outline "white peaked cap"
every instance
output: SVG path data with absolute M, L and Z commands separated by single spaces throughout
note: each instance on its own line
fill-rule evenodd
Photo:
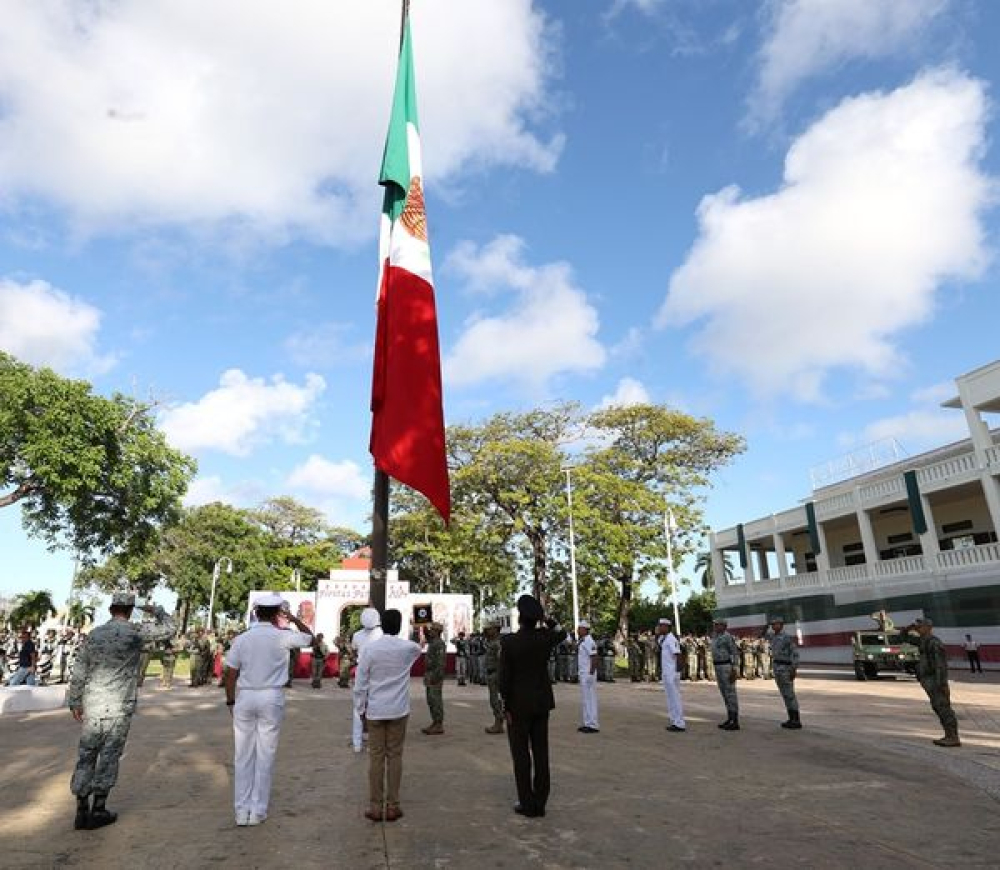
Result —
M 590 624 L 588 620 L 582 618 L 578 623 L 578 627 L 586 628 L 590 629 Z
M 287 602 L 277 593 L 269 593 L 262 596 L 255 601 L 255 606 L 272 607 L 277 607 L 286 606 Z

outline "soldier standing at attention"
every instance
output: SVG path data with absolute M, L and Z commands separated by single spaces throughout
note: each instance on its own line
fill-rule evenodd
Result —
M 583 733 L 591 734 L 599 732 L 597 690 L 596 685 L 598 658 L 596 643 L 590 633 L 590 623 L 586 620 L 580 620 L 577 629 L 578 638 L 577 649 L 577 672 L 581 693 L 581 702 L 583 723 L 577 730 Z
M 199 685 L 208 685 L 214 675 L 215 653 L 215 645 L 212 634 L 206 632 L 201 635 L 200 643 L 201 661 L 201 670 L 199 680 Z
M 668 731 L 678 733 L 686 731 L 679 681 L 685 655 L 676 636 L 673 632 L 671 619 L 661 618 L 658 623 L 662 681 L 665 692 L 670 723 L 667 727 Z
M 321 688 L 321 682 L 329 649 L 328 645 L 324 641 L 324 633 L 320 633 L 315 636 L 311 645 L 312 658 L 311 665 L 311 687 L 315 689 Z
M 718 688 L 723 698 L 727 713 L 726 721 L 718 725 L 720 729 L 730 731 L 739 730 L 739 712 L 736 686 L 737 676 L 736 662 L 738 657 L 738 648 L 735 640 L 727 629 L 727 621 L 718 616 L 713 623 L 714 634 L 711 643 L 711 658 L 715 671 Z
M 426 698 L 432 720 L 431 724 L 421 730 L 426 735 L 444 735 L 443 722 L 444 717 L 443 694 L 446 660 L 446 647 L 442 639 L 443 625 L 435 622 L 427 627 L 428 642 L 425 655 L 425 668 L 424 681 L 426 692 Z
M 143 646 L 139 661 L 137 677 L 137 687 L 143 686 L 147 670 L 152 657 L 153 643 L 148 643 Z
M 311 645 L 314 636 L 308 626 L 289 611 L 287 603 L 274 593 L 261 596 L 256 603 L 257 621 L 245 632 L 235 638 L 226 658 L 226 702 L 233 719 L 235 747 L 234 756 L 234 805 L 237 826 L 260 825 L 267 817 L 273 768 L 285 707 L 283 685 L 287 676 L 288 650 Z M 285 629 L 286 620 L 296 626 L 297 631 Z
M 136 601 L 133 593 L 118 591 L 113 594 L 110 607 L 111 619 L 91 632 L 76 658 L 68 694 L 68 705 L 75 720 L 83 724 L 77 762 L 71 781 L 71 790 L 78 800 L 74 827 L 79 830 L 99 828 L 116 822 L 117 815 L 106 808 L 107 797 L 117 780 L 119 760 L 126 742 L 137 699 L 136 683 L 142 647 L 153 640 L 169 638 L 175 630 L 173 622 L 160 606 L 141 605 L 140 609 L 153 615 L 155 622 L 137 625 L 130 621 Z
M 189 687 L 196 687 L 200 685 L 200 680 L 202 671 L 201 652 L 201 643 L 200 641 L 201 631 L 199 628 L 195 633 L 188 645 L 189 651 Z
M 772 632 L 771 643 L 773 662 L 774 678 L 785 704 L 788 716 L 788 720 L 780 724 L 787 729 L 802 729 L 799 707 L 794 688 L 799 660 L 799 653 L 794 639 L 783 631 L 784 617 L 775 615 L 771 617 L 770 623 Z
M 341 634 L 335 641 L 338 652 L 338 688 L 349 688 L 353 653 L 353 649 L 345 634 Z
M 503 705 L 499 693 L 498 675 L 501 646 L 499 635 L 499 624 L 491 623 L 485 628 L 486 648 L 486 674 L 490 705 L 494 718 L 494 725 L 485 728 L 485 732 L 489 734 L 504 734 L 504 714 Z
M 163 641 L 163 650 L 161 658 L 162 669 L 160 685 L 161 689 L 170 689 L 172 686 L 176 657 L 172 638 L 168 638 Z
M 929 619 L 923 618 L 904 628 L 903 633 L 906 637 L 915 630 L 919 636 L 916 641 L 920 656 L 917 665 L 916 675 L 945 731 L 945 737 L 933 740 L 934 744 L 944 747 L 960 747 L 961 743 L 958 734 L 957 718 L 950 702 L 950 693 L 946 650 L 942 642 L 933 632 L 933 622 Z
M 628 659 L 630 682 L 639 682 L 641 677 L 641 649 L 639 646 L 636 635 L 630 633 L 627 643 L 627 657 Z
M 462 686 L 466 685 L 469 645 L 464 631 L 460 631 L 457 637 L 454 641 L 456 651 L 455 656 L 457 685 Z

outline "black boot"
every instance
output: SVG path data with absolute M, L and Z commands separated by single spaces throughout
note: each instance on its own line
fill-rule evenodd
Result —
M 105 805 L 107 795 L 94 793 L 94 798 L 93 807 L 90 814 L 90 820 L 89 829 L 95 829 L 109 825 L 114 823 L 117 818 L 117 814 L 108 810 Z
M 724 722 L 719 723 L 717 727 L 720 729 L 726 730 L 731 722 L 733 717 L 729 716 Z
M 799 711 L 788 711 L 789 718 L 787 722 L 782 723 L 782 727 L 787 729 L 796 730 L 801 729 L 802 725 L 800 719 Z
M 720 726 L 723 730 L 732 731 L 740 730 L 738 718 L 738 714 L 733 714 L 728 721 L 724 725 Z
M 74 822 L 74 829 L 78 830 L 89 829 L 90 815 L 89 796 L 77 796 L 77 805 L 76 814 Z

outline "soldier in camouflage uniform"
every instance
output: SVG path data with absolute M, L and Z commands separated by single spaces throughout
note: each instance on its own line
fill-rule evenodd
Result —
M 338 652 L 338 688 L 349 688 L 350 683 L 351 669 L 354 657 L 354 651 L 349 639 L 346 635 L 342 634 L 335 641 Z
M 699 681 L 697 657 L 697 642 L 692 634 L 686 634 L 682 644 L 682 648 L 685 654 L 685 676 L 688 681 Z
M 71 782 L 71 791 L 77 798 L 75 829 L 99 828 L 114 822 L 118 816 L 106 808 L 106 800 L 117 779 L 119 760 L 125 745 L 137 697 L 136 685 L 139 661 L 143 646 L 153 641 L 169 639 L 174 631 L 174 623 L 160 606 L 143 605 L 139 608 L 154 615 L 155 623 L 133 624 L 130 620 L 135 603 L 134 594 L 118 591 L 111 597 L 111 620 L 92 631 L 77 657 L 68 693 L 68 705 L 75 719 L 82 724 L 77 763 Z
M 326 660 L 329 653 L 329 646 L 325 643 L 323 633 L 318 633 L 314 637 L 311 647 L 312 656 L 311 663 L 311 687 L 317 689 L 321 688 L 323 672 L 325 668 Z
M 802 729 L 800 718 L 799 707 L 794 688 L 799 660 L 799 654 L 795 640 L 783 631 L 784 618 L 780 616 L 772 616 L 770 622 L 772 632 L 771 643 L 773 662 L 774 678 L 785 704 L 788 716 L 787 721 L 781 723 L 784 729 Z
M 630 680 L 632 682 L 637 682 L 641 681 L 642 675 L 642 668 L 643 658 L 636 634 L 630 634 L 626 645 Z
M 215 644 L 213 636 L 209 633 L 203 633 L 200 639 L 201 668 L 199 680 L 199 685 L 209 685 L 214 675 L 215 653 Z
M 443 724 L 444 715 L 443 696 L 443 687 L 446 663 L 446 647 L 442 638 L 443 626 L 439 623 L 431 623 L 426 629 L 428 640 L 425 656 L 425 669 L 424 680 L 427 702 L 432 720 L 431 724 L 420 730 L 427 735 L 439 735 L 444 733 Z
M 718 687 L 724 701 L 727 713 L 726 721 L 718 725 L 720 729 L 730 731 L 739 730 L 739 712 L 737 692 L 736 688 L 738 649 L 735 639 L 727 630 L 727 621 L 718 616 L 713 623 L 714 632 L 710 649 Z
M 201 651 L 201 638 L 202 630 L 199 628 L 189 640 L 187 645 L 189 652 L 189 687 L 196 687 L 201 685 L 200 680 L 202 672 Z
M 944 747 L 960 747 L 961 743 L 958 734 L 957 717 L 950 703 L 950 693 L 946 650 L 941 640 L 933 634 L 933 622 L 929 619 L 923 618 L 904 628 L 903 633 L 906 638 L 915 630 L 919 637 L 914 641 L 920 652 L 916 673 L 918 680 L 929 698 L 932 708 L 937 715 L 945 733 L 943 738 L 935 739 L 932 743 Z
M 146 675 L 152 656 L 154 644 L 150 643 L 143 646 L 138 665 L 137 682 L 137 686 L 141 687 L 143 686 Z
M 168 638 L 162 642 L 162 654 L 161 658 L 162 670 L 160 688 L 169 690 L 172 686 L 176 657 L 172 638 Z
M 660 682 L 660 651 L 655 637 L 647 632 L 645 636 L 644 643 L 646 658 L 646 677 L 649 682 Z
M 486 660 L 485 664 L 490 706 L 494 717 L 494 725 L 485 728 L 485 732 L 489 734 L 504 734 L 504 708 L 498 691 L 499 661 L 501 646 L 499 636 L 500 632 L 498 624 L 494 623 L 487 626 L 485 630 L 486 648 Z

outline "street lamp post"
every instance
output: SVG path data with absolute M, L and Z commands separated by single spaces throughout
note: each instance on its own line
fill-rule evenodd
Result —
M 677 597 L 676 585 L 673 574 L 672 549 L 672 538 L 674 529 L 673 516 L 672 511 L 668 510 L 664 517 L 664 526 L 666 542 L 667 560 L 667 574 L 671 589 L 671 595 L 673 607 L 675 633 L 679 638 L 681 634 L 681 630 Z
M 223 562 L 227 562 L 227 573 L 231 574 L 233 570 L 233 562 L 229 557 L 223 556 L 216 560 L 213 570 L 208 617 L 208 627 L 210 631 L 214 629 L 214 608 L 217 584 L 221 571 L 221 566 Z
M 572 486 L 571 473 L 574 467 L 568 465 L 562 468 L 566 475 L 566 488 L 568 507 L 568 514 L 571 580 L 574 628 L 578 626 L 580 621 L 578 595 L 577 574 L 576 568 L 574 524 L 573 517 Z

